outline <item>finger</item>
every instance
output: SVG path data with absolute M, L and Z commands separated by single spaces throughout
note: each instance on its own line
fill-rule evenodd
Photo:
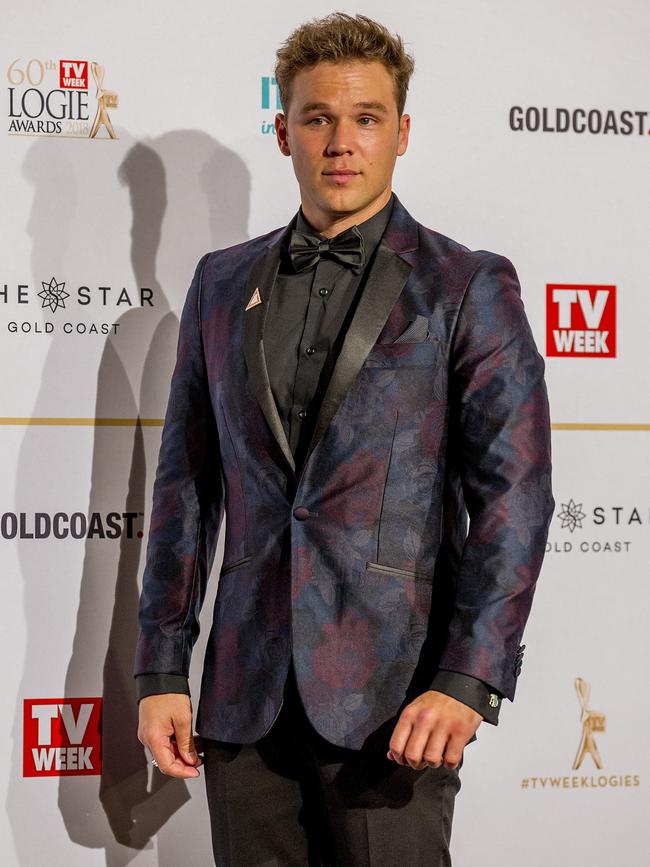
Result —
M 183 761 L 190 765 L 195 765 L 198 759 L 192 734 L 192 716 L 191 712 L 184 711 L 173 717 L 172 721 L 174 728 L 174 738 L 179 754 Z
M 448 739 L 448 731 L 437 728 L 430 736 L 423 752 L 423 759 L 429 767 L 437 768 L 441 766 Z
M 174 759 L 165 771 L 172 776 L 183 778 L 200 777 L 198 766 L 189 765 L 180 754 L 176 751 Z M 199 765 L 203 762 L 199 759 L 198 761 Z
M 157 763 L 158 768 L 163 772 L 167 772 L 167 770 L 176 759 L 176 755 L 172 747 L 171 741 L 168 735 L 161 734 L 156 737 L 151 737 L 147 745 L 152 754 L 153 758 Z
M 153 755 L 158 764 L 159 770 L 164 774 L 175 777 L 186 778 L 199 776 L 199 773 L 195 766 L 188 765 L 180 755 L 176 745 L 168 736 L 162 736 L 151 742 L 150 748 Z
M 174 752 L 174 756 L 175 760 L 179 760 L 186 764 L 187 764 L 182 756 L 180 752 L 173 736 L 172 735 L 171 744 L 172 749 Z M 204 763 L 202 756 L 197 753 L 197 758 L 194 767 L 199 767 Z
M 175 735 L 171 735 L 171 745 L 176 757 L 180 758 L 187 764 L 197 766 L 201 763 L 201 759 L 198 753 L 196 746 L 195 739 L 190 730 L 190 734 L 187 738 L 184 736 L 182 743 L 179 743 Z
M 411 731 L 412 727 L 411 721 L 402 714 L 395 726 L 389 744 L 389 749 L 390 757 L 400 765 L 405 765 L 406 763 L 403 753 Z
M 436 719 L 434 713 L 428 710 L 423 710 L 418 712 L 415 723 L 411 731 L 404 750 L 404 756 L 409 766 L 416 770 L 420 770 L 427 766 L 423 760 L 423 752 L 431 736 L 436 731 Z
M 465 739 L 456 735 L 451 737 L 448 741 L 443 756 L 443 762 L 444 766 L 451 769 L 455 769 L 461 761 L 464 747 L 466 742 Z
M 177 759 L 165 768 L 159 767 L 160 772 L 168 776 L 184 779 L 194 778 L 200 776 L 198 769 L 187 764 L 181 759 Z

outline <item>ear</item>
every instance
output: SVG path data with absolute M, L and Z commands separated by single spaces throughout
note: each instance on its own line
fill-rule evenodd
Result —
M 278 112 L 275 117 L 275 125 L 276 137 L 279 148 L 284 155 L 289 156 L 291 152 L 288 140 L 288 134 L 286 117 L 282 112 Z
M 410 126 L 410 115 L 404 113 L 400 118 L 398 134 L 398 146 L 397 155 L 401 156 L 405 153 L 408 145 Z

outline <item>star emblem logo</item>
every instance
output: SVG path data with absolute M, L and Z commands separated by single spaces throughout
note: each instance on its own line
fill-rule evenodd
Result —
M 42 308 L 50 307 L 49 308 L 53 314 L 60 307 L 65 309 L 65 300 L 70 296 L 65 290 L 65 281 L 59 283 L 54 276 L 49 283 L 42 281 L 43 290 L 37 294 L 42 300 Z
M 563 529 L 568 527 L 572 534 L 576 528 L 582 529 L 582 521 L 586 516 L 582 509 L 582 503 L 578 504 L 571 498 L 568 503 L 562 505 L 562 510 L 557 514 L 561 521 L 561 525 Z

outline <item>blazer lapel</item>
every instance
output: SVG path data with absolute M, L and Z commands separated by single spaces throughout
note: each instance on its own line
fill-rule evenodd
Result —
M 247 282 L 245 297 L 247 305 L 257 290 L 261 300 L 244 312 L 244 337 L 243 346 L 248 372 L 248 381 L 274 436 L 292 471 L 296 469 L 293 454 L 284 429 L 270 385 L 263 345 L 263 332 L 271 294 L 279 267 L 282 244 L 293 223 L 274 233 L 262 252 L 253 262 Z

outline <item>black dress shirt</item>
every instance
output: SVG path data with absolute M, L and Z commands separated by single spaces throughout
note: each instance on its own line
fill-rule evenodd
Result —
M 390 218 L 394 199 L 392 194 L 386 205 L 373 216 L 357 225 L 362 236 L 366 258 L 364 267 L 358 274 L 350 267 L 324 254 L 313 268 L 298 272 L 294 269 L 287 250 L 290 233 L 282 253 L 275 283 L 270 298 L 264 330 L 264 351 L 272 393 L 299 473 L 311 438 L 316 417 L 344 338 L 362 292 L 377 248 Z M 480 680 L 458 672 L 439 670 L 434 677 L 430 688 L 454 697 L 480 713 L 486 721 L 496 725 L 502 698 L 498 692 Z M 179 675 L 141 674 L 136 677 L 136 689 L 138 700 L 146 695 L 164 692 L 189 693 L 187 678 Z M 291 227 L 320 239 L 325 237 L 311 226 L 300 209 L 292 220 Z
M 264 331 L 264 350 L 271 388 L 299 474 L 311 436 L 318 411 L 351 319 L 364 286 L 374 254 L 390 217 L 393 201 L 392 195 L 390 201 L 377 213 L 357 226 L 363 238 L 366 264 L 360 273 L 332 258 L 322 256 L 315 267 L 298 273 L 294 270 L 285 245 L 270 300 Z M 301 207 L 290 226 L 301 232 L 324 239 L 306 220 Z

